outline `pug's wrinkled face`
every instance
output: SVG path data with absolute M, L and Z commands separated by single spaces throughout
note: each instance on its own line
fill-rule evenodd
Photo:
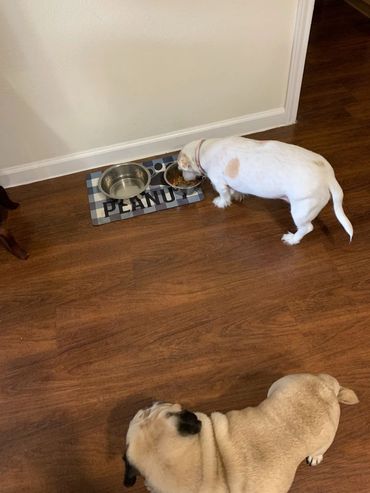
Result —
M 145 478 L 150 478 L 151 474 L 160 466 L 161 461 L 165 462 L 174 450 L 179 450 L 187 437 L 198 434 L 201 429 L 201 422 L 194 413 L 182 409 L 179 404 L 161 403 L 157 402 L 147 409 L 139 410 L 130 423 L 126 438 L 126 453 L 124 457 L 125 469 L 124 486 L 131 486 L 135 484 L 137 474 L 140 474 Z

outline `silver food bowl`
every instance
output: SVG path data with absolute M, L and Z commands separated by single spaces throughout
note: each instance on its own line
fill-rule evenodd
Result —
M 101 176 L 98 183 L 98 187 L 100 191 L 110 198 L 115 199 L 127 199 L 136 196 L 145 190 L 149 185 L 151 178 L 151 176 L 147 168 L 140 164 L 136 163 L 122 163 L 111 166 L 104 171 Z
M 178 167 L 178 163 L 174 162 L 167 167 L 164 173 L 164 179 L 166 183 L 170 186 L 176 191 L 183 193 L 190 194 L 199 187 L 202 182 L 203 178 L 197 176 L 195 184 L 193 179 L 189 184 L 185 184 L 186 182 L 180 184 L 176 184 L 176 180 L 180 175 L 182 178 L 182 172 Z

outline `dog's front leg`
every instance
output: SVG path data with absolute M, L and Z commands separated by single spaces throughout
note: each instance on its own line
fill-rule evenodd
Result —
M 219 194 L 220 195 L 213 200 L 214 205 L 219 208 L 224 208 L 230 205 L 231 203 L 231 194 L 230 189 L 227 184 L 223 183 L 225 182 L 219 183 L 213 183 L 215 189 Z

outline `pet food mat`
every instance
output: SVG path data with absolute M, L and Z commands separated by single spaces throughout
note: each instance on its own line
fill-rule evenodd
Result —
M 176 160 L 176 156 L 168 156 L 141 163 L 149 170 L 152 177 L 149 187 L 143 192 L 137 196 L 126 200 L 116 200 L 106 197 L 98 188 L 98 182 L 102 173 L 101 171 L 90 173 L 87 178 L 86 183 L 88 191 L 88 197 L 92 222 L 95 225 L 99 225 L 130 218 L 179 206 L 186 205 L 203 200 L 204 196 L 201 188 L 198 188 L 190 194 L 183 193 L 175 190 L 167 185 L 164 181 L 163 175 L 166 167 Z

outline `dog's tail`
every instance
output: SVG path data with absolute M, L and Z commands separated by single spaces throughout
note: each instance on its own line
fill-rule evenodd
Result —
M 356 394 L 353 390 L 343 387 L 342 387 L 336 379 L 330 375 L 326 374 L 320 374 L 319 377 L 325 382 L 328 387 L 332 389 L 337 397 L 339 403 L 350 405 L 353 405 L 359 403 L 359 400 Z
M 329 189 L 332 197 L 334 209 L 335 214 L 338 220 L 341 224 L 350 237 L 351 242 L 353 235 L 353 228 L 351 223 L 348 218 L 344 212 L 342 204 L 343 200 L 343 191 L 336 179 L 333 171 L 330 165 L 330 171 L 328 183 Z
M 353 390 L 344 387 L 340 387 L 337 397 L 338 397 L 338 402 L 349 405 L 353 405 L 359 403 L 359 400 L 356 394 Z

